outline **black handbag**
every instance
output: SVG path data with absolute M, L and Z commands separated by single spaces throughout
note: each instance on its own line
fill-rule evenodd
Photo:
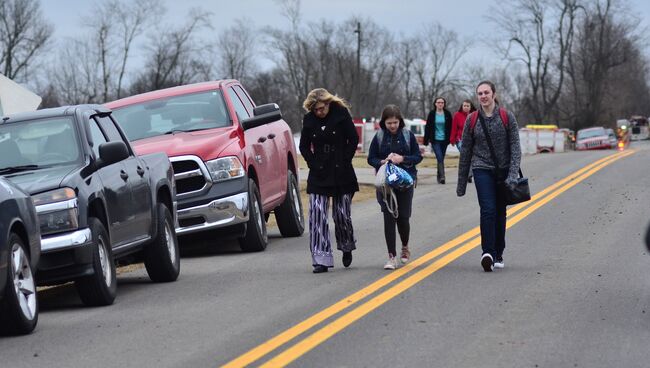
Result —
M 523 177 L 523 174 L 520 167 L 519 172 L 519 177 L 513 185 L 507 185 L 501 175 L 498 166 L 498 162 L 490 136 L 483 118 L 479 111 L 479 119 L 486 136 L 487 141 L 493 161 L 496 167 L 495 172 L 497 180 L 497 189 L 507 205 L 511 205 L 527 201 L 531 199 L 528 178 Z M 508 143 L 509 148 L 510 136 L 509 129 L 505 126 Z

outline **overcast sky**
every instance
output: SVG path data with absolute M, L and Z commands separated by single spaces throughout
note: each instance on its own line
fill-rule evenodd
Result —
M 495 0 L 364 0 L 303 0 L 301 4 L 302 19 L 304 23 L 326 19 L 337 22 L 347 19 L 352 15 L 367 17 L 397 33 L 409 35 L 419 31 L 424 24 L 436 21 L 440 22 L 445 28 L 454 30 L 463 37 L 478 39 L 491 33 L 492 24 L 486 21 L 486 15 L 493 13 L 499 13 L 507 18 L 508 9 L 497 9 Z M 256 27 L 268 25 L 281 28 L 288 28 L 289 24 L 276 1 L 266 0 L 163 0 L 167 7 L 166 22 L 177 24 L 183 23 L 189 10 L 194 7 L 200 7 L 213 13 L 213 23 L 216 32 L 231 25 L 235 19 L 246 17 L 252 20 Z M 81 33 L 81 18 L 90 15 L 96 2 L 91 0 L 41 0 L 41 6 L 46 16 L 55 26 L 55 39 L 62 40 L 66 37 L 75 37 Z M 650 0 L 624 0 L 631 14 L 638 15 L 646 26 L 650 21 Z M 477 59 L 475 51 L 469 58 Z M 645 55 L 650 55 L 650 50 L 645 50 Z M 136 59 L 141 55 L 134 55 Z

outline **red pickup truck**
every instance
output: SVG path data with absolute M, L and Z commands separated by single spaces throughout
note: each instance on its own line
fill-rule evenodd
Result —
M 268 243 L 266 223 L 271 212 L 275 214 L 281 236 L 301 236 L 304 230 L 304 218 L 299 191 L 297 154 L 290 127 L 283 121 L 279 106 L 273 103 L 257 106 L 239 82 L 235 80 L 222 80 L 175 87 L 137 95 L 107 103 L 138 154 L 166 152 L 172 162 L 177 190 L 179 225 L 176 230 L 179 236 L 202 232 L 216 243 L 225 236 L 236 236 L 243 251 L 260 251 L 265 249 Z

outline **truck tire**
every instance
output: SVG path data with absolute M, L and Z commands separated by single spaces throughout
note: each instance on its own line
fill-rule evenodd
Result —
M 9 237 L 8 241 L 9 255 L 9 264 L 7 268 L 8 272 L 4 295 L 0 304 L 0 333 L 4 335 L 23 335 L 32 332 L 36 326 L 39 312 L 34 274 L 31 269 L 30 260 L 22 240 L 18 235 L 12 232 Z
M 92 266 L 94 271 L 93 275 L 83 277 L 76 280 L 75 283 L 78 293 L 83 303 L 88 306 L 101 306 L 113 304 L 116 294 L 117 285 L 116 278 L 116 269 L 113 257 L 110 239 L 104 225 L 97 218 L 91 217 L 89 220 L 89 227 L 91 231 L 93 240 L 93 259 Z
M 258 188 L 254 180 L 249 179 L 249 218 L 245 235 L 238 239 L 242 251 L 249 252 L 263 251 L 267 247 L 268 239 L 262 206 Z
M 287 178 L 287 193 L 283 202 L 280 206 L 275 209 L 275 213 L 276 219 L 280 232 L 283 237 L 294 237 L 301 236 L 304 231 L 304 217 L 302 203 L 298 186 L 298 182 L 293 172 L 289 170 Z
M 180 270 L 180 259 L 178 243 L 173 222 L 172 216 L 168 208 L 163 203 L 157 203 L 157 234 L 155 239 L 144 247 L 144 265 L 151 280 L 155 282 L 171 282 L 177 280 Z

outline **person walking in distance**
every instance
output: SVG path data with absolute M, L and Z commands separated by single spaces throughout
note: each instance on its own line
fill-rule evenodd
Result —
M 506 202 L 497 187 L 499 182 L 504 181 L 506 185 L 514 185 L 519 175 L 521 152 L 517 122 L 514 115 L 499 106 L 494 83 L 487 81 L 483 81 L 478 84 L 476 91 L 479 103 L 479 109 L 468 116 L 463 129 L 458 172 L 457 194 L 459 197 L 465 194 L 470 168 L 473 172 L 480 210 L 480 227 L 482 251 L 481 262 L 484 271 L 489 272 L 495 268 L 502 269 L 505 265 L 503 255 L 506 244 L 505 240 L 506 230 Z M 493 146 L 496 158 L 494 163 L 490 149 L 490 144 Z
M 387 105 L 382 112 L 380 123 L 380 129 L 373 139 L 370 146 L 367 161 L 376 171 L 385 163 L 389 161 L 407 171 L 415 181 L 417 177 L 416 165 L 423 160 L 416 137 L 410 130 L 405 129 L 405 124 L 400 109 L 395 105 Z M 381 190 L 377 189 L 377 198 L 383 214 L 384 232 L 388 253 L 388 260 L 383 269 L 395 270 L 398 266 L 396 248 L 396 236 L 395 227 L 397 227 L 402 245 L 400 259 L 402 263 L 407 263 L 410 258 L 410 251 L 408 247 L 410 228 L 409 219 L 411 215 L 414 186 L 404 190 L 394 190 L 397 204 L 397 213 L 390 213 Z
M 333 260 L 328 221 L 328 212 L 330 197 L 333 201 L 332 214 L 335 225 L 335 237 L 338 249 L 343 252 L 342 262 L 345 267 L 349 267 L 352 261 L 352 251 L 357 248 L 351 218 L 351 203 L 354 193 L 359 190 L 358 182 L 352 163 L 359 139 L 349 111 L 348 102 L 322 88 L 318 88 L 311 91 L 303 102 L 303 107 L 307 112 L 304 116 L 299 148 L 301 153 L 309 168 L 306 192 L 309 194 L 309 212 L 310 246 L 314 273 L 327 272 L 333 265 Z
M 425 126 L 424 145 L 432 144 L 432 149 L 435 155 L 437 162 L 437 182 L 440 184 L 445 184 L 445 180 L 444 159 L 446 154 L 446 150 L 450 140 L 452 121 L 452 116 L 450 112 L 446 107 L 446 99 L 439 97 L 434 100 L 435 108 L 429 112 Z
M 451 132 L 450 137 L 450 143 L 452 146 L 456 146 L 459 152 L 461 148 L 462 144 L 462 138 L 463 128 L 468 115 L 476 110 L 474 105 L 469 99 L 465 99 L 461 104 L 457 112 L 455 112 L 453 116 Z M 468 182 L 472 183 L 472 175 L 471 170 L 468 177 Z

